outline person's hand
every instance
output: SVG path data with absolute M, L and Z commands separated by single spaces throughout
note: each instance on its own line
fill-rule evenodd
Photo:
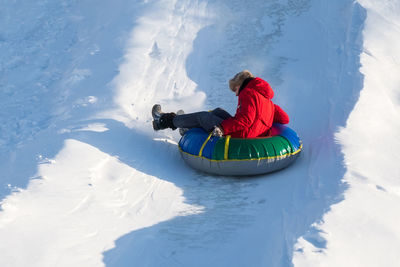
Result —
M 219 126 L 215 126 L 212 133 L 213 136 L 222 137 L 224 134 L 223 129 Z

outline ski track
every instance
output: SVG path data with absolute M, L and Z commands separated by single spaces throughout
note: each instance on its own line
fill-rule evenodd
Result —
M 198 1 L 181 0 L 145 1 L 116 0 L 111 4 L 74 1 L 56 3 L 43 0 L 21 6 L 16 2 L 8 4 L 0 3 L 0 25 L 11 25 L 0 30 L 0 48 L 10 51 L 1 55 L 0 98 L 2 120 L 0 131 L 0 198 L 0 238 L 1 266 L 271 266 L 320 266 L 318 261 L 330 247 L 330 238 L 321 222 L 332 206 L 336 215 L 343 198 L 357 186 L 346 173 L 347 157 L 334 136 L 344 136 L 346 132 L 340 132 L 359 97 L 364 78 L 359 69 L 363 46 L 361 34 L 366 14 L 365 9 L 356 2 L 348 0 L 328 1 L 306 0 L 293 1 L 255 0 L 245 6 L 240 0 Z M 268 175 L 241 179 L 209 176 L 195 171 L 184 165 L 177 149 L 178 133 L 170 131 L 152 132 L 150 108 L 155 103 L 160 103 L 167 112 L 183 109 L 187 112 L 222 107 L 233 113 L 237 101 L 227 87 L 227 80 L 242 69 L 248 69 L 270 82 L 276 93 L 275 101 L 291 115 L 291 125 L 303 139 L 305 149 L 298 161 L 290 168 Z M 367 184 L 378 195 L 399 194 L 398 187 L 392 188 L 389 182 Z M 378 242 L 383 242 L 392 232 L 385 227 Z M 388 101 L 393 101 L 392 92 L 385 92 Z M 334 242 L 332 253 L 341 245 Z

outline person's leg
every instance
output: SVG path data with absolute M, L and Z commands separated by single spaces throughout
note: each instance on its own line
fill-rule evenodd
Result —
M 221 108 L 217 108 L 213 110 L 212 109 L 211 113 L 223 119 L 224 120 L 232 117 L 228 112 Z
M 209 112 L 205 112 L 207 111 L 185 114 L 165 113 L 161 111 L 161 107 L 158 103 L 152 107 L 153 125 L 154 130 L 160 130 L 168 128 L 174 129 L 179 128 L 191 128 L 200 127 L 207 131 L 211 131 L 215 126 L 219 125 L 224 120 L 231 117 L 229 113 L 219 107 Z
M 200 127 L 204 129 L 205 131 L 210 132 L 215 126 L 220 124 L 224 119 L 216 115 L 211 112 L 204 111 L 200 112 L 197 112 L 188 114 L 178 115 L 173 118 L 173 123 L 175 127 L 180 128 L 191 128 Z

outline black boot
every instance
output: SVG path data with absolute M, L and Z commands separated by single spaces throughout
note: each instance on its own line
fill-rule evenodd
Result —
M 164 129 L 170 128 L 173 130 L 177 129 L 176 128 L 173 123 L 173 120 L 176 115 L 175 113 L 163 113 L 161 110 L 161 106 L 159 105 L 154 105 L 152 109 L 153 123 L 153 129 L 156 131 Z

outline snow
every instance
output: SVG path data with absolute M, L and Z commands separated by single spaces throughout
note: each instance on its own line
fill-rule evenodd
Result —
M 0 266 L 355 266 L 397 266 L 399 262 L 400 232 L 398 228 L 400 195 L 399 140 L 400 131 L 399 24 L 400 2 L 393 0 L 376 1 L 328 0 L 254 0 L 249 3 L 237 0 L 200 1 L 186 0 L 140 1 L 117 0 L 110 2 L 40 0 L 34 2 L 10 1 L 0 3 L 0 121 Z M 211 176 L 194 171 L 184 164 L 177 149 L 179 134 L 175 131 L 152 132 L 150 108 L 155 103 L 161 103 L 165 111 L 183 109 L 187 112 L 222 107 L 234 113 L 237 100 L 227 87 L 227 80 L 242 69 L 248 69 L 270 82 L 275 91 L 274 101 L 289 112 L 292 127 L 303 138 L 304 150 L 295 164 L 282 171 L 262 176 L 241 178 Z
M 382 2 L 364 0 L 359 2 L 367 11 L 367 17 L 363 34 L 364 40 L 364 49 L 361 55 L 361 72 L 364 76 L 364 84 L 360 97 L 348 119 L 345 127 L 340 130 L 335 136 L 342 147 L 346 172 L 343 179 L 349 185 L 349 189 L 345 192 L 345 200 L 335 205 L 331 209 L 323 218 L 323 222 L 315 226 L 321 231 L 322 235 L 328 242 L 325 250 L 321 254 L 313 245 L 302 239 L 296 244 L 297 250 L 294 260 L 296 266 L 397 266 L 400 261 L 400 257 L 398 253 L 400 246 L 400 237 L 397 224 L 400 220 L 400 209 L 398 205 L 400 198 L 400 168 L 398 168 L 400 143 L 397 138 L 400 134 L 399 91 L 400 78 L 395 73 L 399 71 L 400 66 L 398 61 L 399 49 L 398 42 L 400 2 L 392 1 Z
M 1 242 L 2 258 L 13 260 L 2 263 L 6 266 L 29 266 L 33 260 L 37 266 L 70 266 L 75 264 L 86 266 L 95 266 L 99 264 L 103 250 L 112 248 L 115 237 L 124 233 L 147 227 L 181 214 L 188 215 L 200 211 L 195 206 L 188 207 L 183 203 L 182 190 L 171 183 L 145 174 L 132 168 L 115 158 L 85 143 L 67 139 L 60 153 L 50 162 L 41 164 L 38 170 L 42 178 L 31 181 L 27 189 L 9 197 L 3 205 L 6 216 L 2 216 L 1 237 L 9 242 Z M 21 228 L 25 240 L 31 240 L 35 245 L 30 242 L 22 242 L 17 238 L 21 233 Z M 63 229 L 61 234 L 56 234 L 59 229 Z M 24 250 L 24 257 L 18 256 Z M 40 224 L 40 229 L 36 228 Z

